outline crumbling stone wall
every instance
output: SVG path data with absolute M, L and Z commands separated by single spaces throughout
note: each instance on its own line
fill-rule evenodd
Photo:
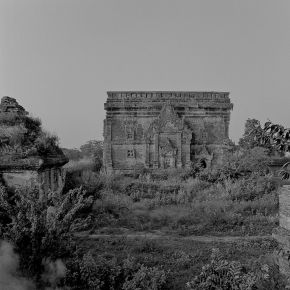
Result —
M 207 166 L 212 166 L 219 163 L 228 139 L 230 115 L 233 106 L 229 98 L 229 93 L 217 92 L 108 92 L 108 98 L 105 104 L 106 116 L 104 123 L 104 165 L 108 171 L 114 171 L 129 172 L 137 168 L 188 168 L 194 162 L 203 159 Z
M 6 96 L 1 99 L 0 109 L 0 113 L 1 115 L 6 114 L 11 114 L 24 115 L 28 115 L 28 113 L 23 107 L 19 105 L 15 98 L 12 98 L 8 96 Z

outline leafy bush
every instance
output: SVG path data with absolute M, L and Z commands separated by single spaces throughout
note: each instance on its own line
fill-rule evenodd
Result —
M 100 256 L 96 260 L 89 251 L 83 255 L 80 259 L 76 257 L 76 258 L 68 262 L 67 266 L 68 270 L 66 277 L 65 284 L 71 287 L 71 289 L 114 289 L 116 276 L 118 276 L 120 269 L 115 260 L 110 261 Z
M 42 155 L 43 156 L 50 154 L 52 154 L 60 151 L 59 146 L 59 141 L 58 137 L 47 132 L 41 132 L 35 141 L 35 146 L 37 150 L 38 154 Z
M 256 147 L 246 150 L 237 150 L 233 152 L 230 151 L 225 154 L 223 160 L 223 164 L 219 165 L 217 169 L 220 174 L 220 178 L 224 179 L 225 178 L 237 178 L 241 176 L 246 176 L 254 172 L 264 176 L 268 169 L 268 165 L 270 164 L 271 160 L 268 154 L 267 149 L 260 147 Z
M 255 147 L 261 146 L 260 142 L 259 141 L 261 138 L 263 134 L 263 130 L 259 121 L 255 119 L 247 119 L 245 124 L 245 128 L 243 136 L 239 141 L 239 145 L 246 150 L 251 149 Z
M 63 196 L 56 193 L 52 193 L 47 196 L 41 195 L 37 189 L 23 189 L 16 192 L 14 196 L 10 196 L 6 193 L 4 188 L 1 188 L 0 195 L 0 212 L 6 212 L 6 222 L 0 225 L 0 230 L 1 238 L 12 243 L 20 257 L 20 270 L 25 276 L 33 278 L 39 286 L 41 282 L 41 276 L 44 271 L 45 261 L 55 261 L 58 259 L 64 259 L 70 256 L 74 246 L 71 229 L 75 218 L 81 210 L 91 205 L 93 199 L 84 197 L 84 193 L 79 189 L 72 190 Z
M 258 199 L 277 190 L 278 188 L 277 184 L 270 179 L 266 177 L 260 176 L 254 173 L 246 178 L 241 178 L 237 180 L 226 179 L 222 182 L 226 194 L 231 200 L 235 201 L 240 201 L 244 200 L 246 201 Z
M 186 285 L 188 289 L 201 290 L 223 289 L 234 290 L 274 289 L 284 289 L 285 285 L 285 281 L 282 276 L 278 274 L 276 267 L 272 265 L 256 263 L 254 270 L 247 267 L 236 261 L 229 261 L 225 259 L 218 249 L 213 249 L 210 262 L 202 267 L 202 272 Z
M 101 255 L 93 256 L 91 252 L 87 252 L 81 257 L 76 257 L 67 264 L 68 270 L 67 275 L 65 280 L 65 284 L 75 290 L 90 289 L 97 289 L 101 290 L 110 289 L 116 289 L 133 290 L 142 289 L 155 290 L 162 289 L 166 281 L 166 275 L 165 271 L 156 267 L 147 267 L 142 264 L 137 263 L 135 259 L 130 256 L 120 262 L 115 258 L 109 256 Z
M 35 154 L 44 155 L 57 153 L 61 152 L 58 146 L 58 138 L 42 130 L 41 123 L 39 119 L 34 118 L 30 116 L 22 115 L 7 114 L 0 117 L 0 148 L 5 146 L 10 148 L 11 153 L 17 153 L 16 148 L 20 147 L 21 149 L 22 157 L 26 157 L 30 155 L 37 155 Z
M 166 274 L 164 270 L 160 270 L 156 267 L 150 268 L 147 267 L 142 265 L 138 271 L 134 274 L 132 279 L 127 279 L 122 288 L 124 290 L 155 290 L 162 289 L 166 281 Z
M 27 129 L 22 125 L 24 124 L 20 124 L 15 126 L 2 125 L 0 128 L 0 137 L 2 142 L 0 143 L 5 143 L 5 145 L 13 146 L 21 144 L 23 144 L 26 132 L 27 132 Z

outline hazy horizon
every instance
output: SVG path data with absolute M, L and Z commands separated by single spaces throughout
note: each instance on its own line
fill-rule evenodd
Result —
M 231 115 L 230 138 L 237 142 L 243 133 L 244 125 L 247 118 L 255 118 L 264 123 L 267 119 L 290 128 L 289 108 L 290 74 L 290 1 L 252 0 L 183 0 L 179 1 L 167 0 L 148 0 L 144 1 L 128 0 L 118 1 L 114 0 L 51 0 L 47 1 L 31 0 L 22 1 L 8 0 L 0 0 L 0 97 L 7 95 L 16 98 L 21 105 L 34 116 L 38 117 L 42 120 L 44 128 L 58 135 L 62 146 L 69 148 L 77 147 L 92 139 L 102 139 L 103 123 L 105 116 L 104 105 L 107 91 L 223 91 L 230 92 L 230 97 L 234 107 Z

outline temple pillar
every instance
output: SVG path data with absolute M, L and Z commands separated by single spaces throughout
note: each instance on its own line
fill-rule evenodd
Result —
M 189 169 L 191 166 L 191 150 L 190 146 L 191 142 L 190 141 L 192 140 L 188 139 L 186 141 L 185 153 L 186 157 L 185 164 L 185 168 Z
M 179 133 L 177 136 L 177 168 L 181 168 L 182 166 L 182 141 L 181 134 L 183 133 Z
M 148 141 L 145 146 L 146 146 L 146 147 L 145 151 L 146 149 L 145 155 L 146 153 L 145 158 L 145 167 L 148 168 L 149 168 L 150 160 L 150 145 Z
M 228 138 L 229 136 L 229 130 L 230 120 L 230 116 L 228 115 L 225 119 L 225 138 Z
M 54 191 L 54 180 L 55 172 L 54 168 L 52 168 L 48 171 L 50 172 L 49 176 L 50 182 L 49 181 L 51 191 Z
M 159 168 L 159 135 L 160 134 L 156 133 L 154 135 L 154 161 L 153 168 Z
M 104 163 L 108 172 L 112 172 L 113 171 L 112 156 L 112 127 L 111 120 L 105 120 L 104 127 L 104 137 L 105 141 L 104 156 Z

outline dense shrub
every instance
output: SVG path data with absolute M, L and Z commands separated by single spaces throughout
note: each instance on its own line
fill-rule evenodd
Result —
M 14 245 L 16 251 L 20 258 L 20 271 L 27 277 L 31 278 L 41 287 L 41 277 L 44 271 L 46 261 L 54 261 L 70 257 L 74 247 L 72 239 L 72 226 L 77 215 L 82 209 L 91 205 L 93 199 L 84 197 L 84 193 L 79 189 L 72 190 L 65 195 L 61 195 L 54 193 L 44 196 L 39 193 L 37 189 L 25 189 L 16 191 L 15 195 L 11 197 L 6 193 L 4 188 L 1 188 L 0 195 L 0 212 L 5 211 L 7 216 L 6 223 L 0 225 L 0 238 L 8 241 Z
M 255 267 L 251 269 L 249 266 L 242 265 L 240 262 L 234 261 L 229 261 L 225 259 L 218 249 L 213 249 L 212 252 L 210 262 L 202 267 L 202 272 L 186 285 L 188 289 L 201 290 L 223 289 L 234 290 L 261 290 L 265 289 L 270 290 L 270 289 L 274 290 L 285 289 L 286 283 L 285 285 L 286 280 L 279 273 L 277 268 L 273 263 L 269 265 L 256 262 Z
M 139 290 L 137 289 L 144 290 L 155 290 L 162 289 L 162 286 L 165 284 L 166 280 L 166 275 L 164 271 L 160 270 L 156 267 L 150 268 L 147 267 L 142 265 L 138 271 L 133 275 L 132 279 L 126 279 L 126 281 L 123 286 L 122 289 L 127 290 Z
M 60 152 L 59 145 L 59 141 L 58 137 L 47 132 L 40 132 L 42 133 L 38 135 L 34 142 L 34 145 L 37 151 L 41 156 L 45 156 L 51 154 L 59 153 Z
M 65 280 L 65 284 L 74 290 L 93 289 L 105 290 L 108 289 L 141 290 L 160 290 L 165 285 L 166 279 L 166 272 L 158 267 L 147 267 L 142 264 L 136 262 L 136 260 L 130 256 L 120 262 L 115 258 L 109 256 L 101 255 L 93 256 L 91 252 L 89 252 L 80 257 L 76 257 L 67 263 L 68 271 Z
M 268 169 L 268 165 L 270 164 L 271 160 L 268 154 L 267 149 L 260 147 L 254 147 L 254 148 L 246 150 L 243 149 L 237 150 L 233 152 L 229 151 L 225 153 L 222 164 L 219 165 L 217 169 L 222 179 L 227 178 L 238 178 L 242 176 L 246 176 L 254 172 L 264 176 Z
M 5 115 L 2 115 L 0 119 L 0 149 L 3 149 L 4 146 L 9 148 L 12 153 L 21 153 L 25 157 L 38 154 L 43 155 L 59 153 L 58 138 L 44 131 L 41 126 L 41 122 L 39 119 L 24 115 L 18 115 L 9 114 Z M 20 151 L 18 147 L 22 149 Z
M 254 273 L 244 271 L 246 270 L 242 267 L 241 263 L 232 261 L 230 262 L 224 259 L 220 253 L 218 249 L 213 249 L 210 263 L 203 266 L 202 271 L 199 275 L 195 277 L 192 281 L 187 283 L 187 289 L 198 290 L 224 289 L 233 290 L 251 290 L 255 282 L 255 277 Z

